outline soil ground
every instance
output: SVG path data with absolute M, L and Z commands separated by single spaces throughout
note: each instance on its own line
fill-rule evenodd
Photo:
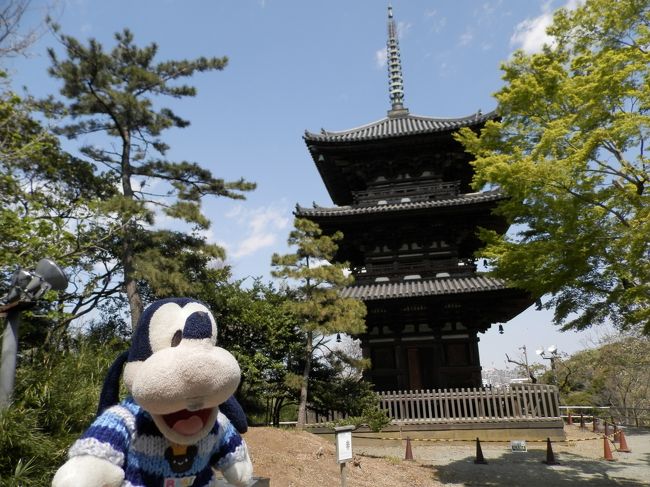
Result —
M 567 441 L 552 443 L 553 456 L 561 465 L 549 466 L 544 463 L 548 455 L 546 442 L 528 443 L 528 453 L 512 453 L 509 443 L 481 443 L 481 450 L 488 465 L 476 465 L 476 442 L 411 442 L 414 461 L 404 461 L 405 447 L 386 446 L 354 447 L 355 461 L 347 464 L 347 487 L 490 486 L 551 487 L 568 485 L 589 487 L 614 486 L 625 487 L 650 486 L 650 430 L 625 429 L 625 436 L 632 453 L 618 452 L 614 444 L 609 443 L 614 461 L 604 460 L 604 443 L 602 435 L 570 426 L 566 426 Z M 269 477 L 271 487 L 335 487 L 340 485 L 340 468 L 335 459 L 335 447 L 333 443 L 311 433 L 269 428 L 251 428 L 245 436 L 252 458 L 256 476 Z

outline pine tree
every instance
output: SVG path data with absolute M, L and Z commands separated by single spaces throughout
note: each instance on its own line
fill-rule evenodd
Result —
M 297 247 L 295 253 L 283 255 L 274 254 L 272 258 L 273 276 L 286 279 L 289 285 L 294 284 L 295 299 L 286 304 L 296 321 L 297 328 L 304 338 L 303 371 L 300 380 L 300 395 L 297 428 L 303 428 L 306 422 L 306 416 L 308 393 L 308 384 L 314 353 L 327 343 L 328 336 L 335 333 L 361 333 L 365 328 L 366 307 L 362 302 L 349 298 L 344 298 L 339 294 L 342 288 L 352 283 L 353 277 L 346 274 L 347 264 L 333 262 L 338 247 L 336 243 L 343 237 L 340 231 L 330 236 L 324 235 L 316 223 L 305 219 L 296 219 L 288 240 L 288 245 Z
M 180 232 L 155 232 L 154 227 L 156 210 L 189 224 L 197 231 L 207 229 L 210 223 L 201 211 L 201 199 L 207 195 L 243 199 L 242 192 L 254 189 L 254 184 L 241 180 L 230 182 L 217 178 L 208 170 L 193 162 L 173 162 L 165 158 L 168 147 L 160 136 L 166 129 L 187 127 L 189 123 L 168 108 L 157 108 L 161 97 L 182 98 L 196 96 L 195 88 L 180 82 L 196 73 L 221 70 L 227 65 L 227 58 L 200 58 L 193 60 L 155 61 L 158 49 L 155 43 L 142 48 L 135 45 L 132 33 L 126 29 L 115 35 L 116 46 L 108 53 L 97 40 L 91 39 L 86 46 L 73 37 L 59 34 L 66 58 L 61 60 L 53 48 L 49 50 L 51 61 L 50 74 L 64 83 L 59 93 L 68 101 L 58 105 L 58 112 L 66 116 L 58 132 L 70 138 L 102 133 L 97 145 L 87 145 L 80 148 L 81 153 L 100 167 L 120 189 L 120 193 L 104 201 L 104 212 L 115 233 L 115 241 L 110 251 L 116 256 L 123 278 L 123 287 L 129 302 L 132 324 L 136 324 L 143 308 L 142 298 L 138 289 L 138 280 L 145 281 L 155 292 L 162 276 L 168 289 L 171 280 L 174 287 L 184 290 L 192 287 L 181 270 L 174 268 L 174 256 L 161 252 L 167 238 L 177 242 L 184 237 Z M 209 257 L 223 257 L 223 250 L 199 237 L 187 251 L 200 252 Z M 153 189 L 155 183 L 163 183 L 163 191 Z M 110 139 L 117 139 L 116 149 Z M 172 242 L 169 247 L 179 246 Z

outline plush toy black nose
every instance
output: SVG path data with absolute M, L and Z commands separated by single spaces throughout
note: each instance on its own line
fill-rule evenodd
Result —
M 199 339 L 210 338 L 212 335 L 212 325 L 208 313 L 198 311 L 191 314 L 186 320 L 183 332 L 183 338 L 188 339 Z

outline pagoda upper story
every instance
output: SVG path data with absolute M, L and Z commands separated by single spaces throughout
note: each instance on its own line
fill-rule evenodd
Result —
M 353 129 L 338 131 L 305 132 L 304 139 L 335 206 L 327 208 L 315 205 L 311 208 L 297 206 L 296 215 L 314 220 L 327 232 L 341 230 L 345 237 L 339 246 L 337 260 L 349 262 L 357 283 L 475 275 L 474 254 L 481 244 L 477 236 L 477 227 L 489 228 L 502 232 L 508 228 L 503 219 L 494 215 L 493 210 L 504 197 L 498 191 L 476 192 L 471 187 L 473 173 L 471 157 L 454 137 L 455 132 L 464 127 L 479 131 L 488 120 L 497 118 L 494 112 L 484 114 L 479 111 L 462 118 L 435 118 L 411 114 L 404 104 L 404 87 L 398 41 L 392 10 L 389 6 L 387 57 L 391 106 L 385 118 Z
M 395 204 L 407 198 L 412 202 L 443 199 L 471 192 L 472 169 L 469 156 L 453 137 L 454 132 L 463 127 L 480 129 L 486 121 L 495 117 L 494 113 L 483 114 L 479 112 L 465 118 L 435 118 L 411 115 L 404 109 L 401 114 L 390 114 L 384 119 L 353 129 L 337 132 L 323 130 L 319 133 L 306 132 L 303 137 L 331 197 L 335 205 L 356 205 Z

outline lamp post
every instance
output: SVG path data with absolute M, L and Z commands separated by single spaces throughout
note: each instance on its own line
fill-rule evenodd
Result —
M 527 351 L 526 345 L 521 346 L 523 347 L 519 347 L 519 350 L 522 350 L 524 358 L 526 371 L 528 375 L 532 380 L 532 376 L 531 374 L 528 360 Z
M 0 371 L 0 409 L 6 408 L 10 402 L 14 387 L 18 345 L 18 331 L 20 320 L 20 311 L 33 307 L 48 289 L 63 290 L 68 286 L 68 279 L 60 268 L 53 261 L 43 258 L 32 272 L 22 269 L 17 270 L 12 277 L 8 293 L 0 299 L 0 317 L 6 317 L 7 323 L 3 335 Z

